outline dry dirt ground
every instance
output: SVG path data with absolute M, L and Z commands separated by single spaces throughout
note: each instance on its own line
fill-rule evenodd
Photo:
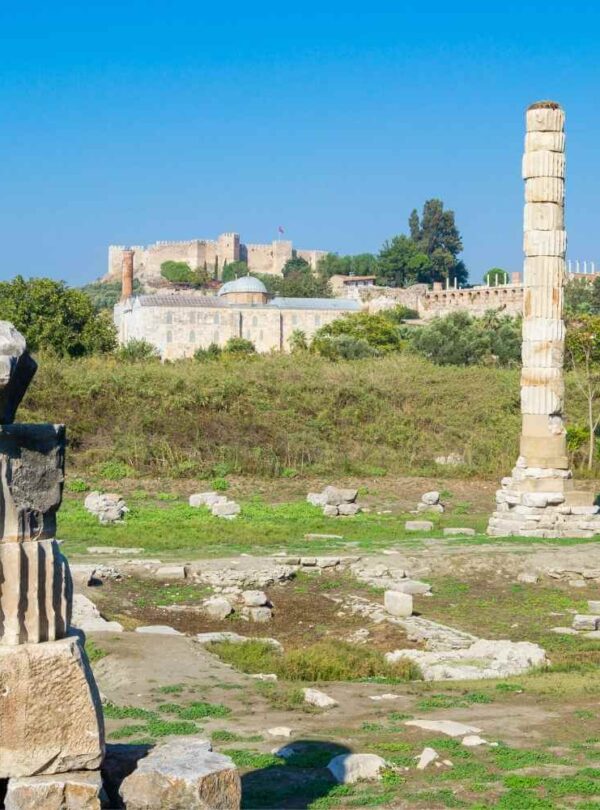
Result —
M 120 620 L 127 629 L 123 634 L 99 633 L 90 635 L 94 670 L 107 705 L 108 741 L 154 744 L 170 734 L 197 733 L 213 739 L 214 748 L 230 754 L 243 772 L 244 808 L 348 808 L 379 806 L 401 808 L 600 808 L 600 642 L 552 633 L 552 627 L 570 625 L 575 612 L 585 612 L 587 599 L 600 599 L 598 580 L 579 571 L 600 572 L 600 543 L 561 547 L 525 544 L 457 546 L 441 540 L 426 540 L 421 550 L 395 549 L 365 562 L 414 571 L 433 585 L 433 596 L 416 597 L 415 608 L 422 615 L 483 637 L 535 641 L 546 648 L 553 666 L 551 670 L 499 681 L 460 682 L 294 681 L 262 682 L 230 666 L 195 641 L 194 634 L 224 629 L 252 637 L 275 637 L 286 651 L 308 649 L 317 642 L 348 641 L 360 630 L 368 631 L 367 641 L 358 648 L 383 652 L 412 645 L 401 628 L 354 615 L 343 606 L 350 595 L 382 603 L 382 592 L 347 573 L 302 573 L 292 581 L 266 589 L 275 609 L 272 623 L 256 626 L 239 618 L 209 621 L 199 607 L 210 589 L 133 576 L 84 590 L 106 618 Z M 332 755 L 341 751 L 378 753 L 391 765 L 381 782 L 338 788 L 324 766 Z M 404 725 L 409 718 L 452 719 L 479 727 L 483 738 L 500 746 L 466 749 L 451 738 Z M 326 711 L 307 708 L 301 701 L 300 688 L 315 685 L 333 697 L 339 705 Z M 414 759 L 428 744 L 452 764 L 417 772 Z M 180 636 L 145 635 L 134 632 L 136 625 L 164 623 L 185 633 Z M 299 744 L 296 757 L 286 762 L 270 753 L 291 741 Z M 516 577 L 523 571 L 543 572 L 538 583 L 520 584 Z M 281 725 L 293 729 L 290 740 L 272 736 L 268 730 Z M 547 573 L 555 568 L 567 572 L 559 580 Z M 231 561 L 211 560 L 210 566 L 229 565 Z M 386 694 L 395 696 L 378 702 L 371 698 Z M 122 563 L 102 556 L 102 564 Z M 239 566 L 254 562 L 242 557 Z

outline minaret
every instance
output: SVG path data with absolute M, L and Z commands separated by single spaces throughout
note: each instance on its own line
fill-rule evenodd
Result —
M 494 535 L 593 537 L 600 530 L 599 508 L 592 504 L 593 497 L 589 492 L 575 492 L 568 462 L 563 414 L 564 396 L 564 353 L 565 327 L 563 319 L 563 304 L 565 277 L 566 232 L 564 218 L 565 180 L 565 153 L 564 112 L 556 102 L 542 101 L 531 105 L 526 112 L 525 152 L 523 158 L 523 178 L 525 183 L 524 236 L 524 262 L 521 397 L 522 424 L 520 442 L 520 455 L 510 478 L 502 479 L 502 487 L 497 493 L 497 510 L 489 520 L 488 533 Z
M 124 301 L 133 296 L 134 259 L 134 250 L 130 248 L 124 248 L 122 254 L 122 289 L 121 300 Z

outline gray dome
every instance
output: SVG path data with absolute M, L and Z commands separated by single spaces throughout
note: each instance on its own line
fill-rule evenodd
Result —
M 219 296 L 225 295 L 229 293 L 256 293 L 267 294 L 267 289 L 262 281 L 252 276 L 244 276 L 226 283 L 222 285 L 218 292 Z

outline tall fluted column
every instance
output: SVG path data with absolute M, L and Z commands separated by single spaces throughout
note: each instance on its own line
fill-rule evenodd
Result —
M 568 461 L 563 413 L 564 401 L 564 352 L 565 330 L 563 311 L 565 275 L 566 234 L 564 216 L 565 184 L 565 153 L 564 112 L 556 102 L 545 101 L 532 104 L 526 112 L 526 132 L 522 171 L 525 187 L 524 232 L 524 262 L 521 397 L 522 427 L 520 441 L 520 455 L 510 477 L 502 479 L 501 489 L 496 492 L 497 508 L 489 520 L 488 534 L 551 537 L 591 537 L 600 532 L 599 508 L 592 504 L 592 494 L 575 490 Z

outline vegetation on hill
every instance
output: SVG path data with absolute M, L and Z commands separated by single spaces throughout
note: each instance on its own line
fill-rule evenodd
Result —
M 207 286 L 211 279 L 211 275 L 206 267 L 193 269 L 186 262 L 178 261 L 166 261 L 161 264 L 161 276 L 168 281 L 175 284 L 183 284 L 198 288 Z
M 98 281 L 87 284 L 79 289 L 91 299 L 94 309 L 98 312 L 105 310 L 112 310 L 116 303 L 120 300 L 122 292 L 122 284 L 120 280 L 119 281 L 109 282 Z M 133 284 L 133 290 L 134 294 L 142 294 L 142 286 L 138 279 L 134 279 Z
M 70 465 L 90 472 L 110 463 L 135 475 L 212 478 L 235 472 L 269 477 L 307 472 L 321 475 L 440 474 L 434 460 L 438 455 L 463 454 L 466 463 L 456 473 L 501 476 L 511 469 L 517 456 L 520 426 L 518 369 L 438 366 L 413 355 L 391 353 L 376 359 L 331 362 L 311 353 L 295 355 L 225 355 L 218 360 L 198 363 L 191 360 L 165 364 L 153 362 L 123 363 L 112 357 L 83 358 L 76 361 L 44 359 L 20 410 L 23 421 L 60 421 L 69 425 Z M 569 377 L 567 405 L 570 426 L 585 425 L 585 402 Z

